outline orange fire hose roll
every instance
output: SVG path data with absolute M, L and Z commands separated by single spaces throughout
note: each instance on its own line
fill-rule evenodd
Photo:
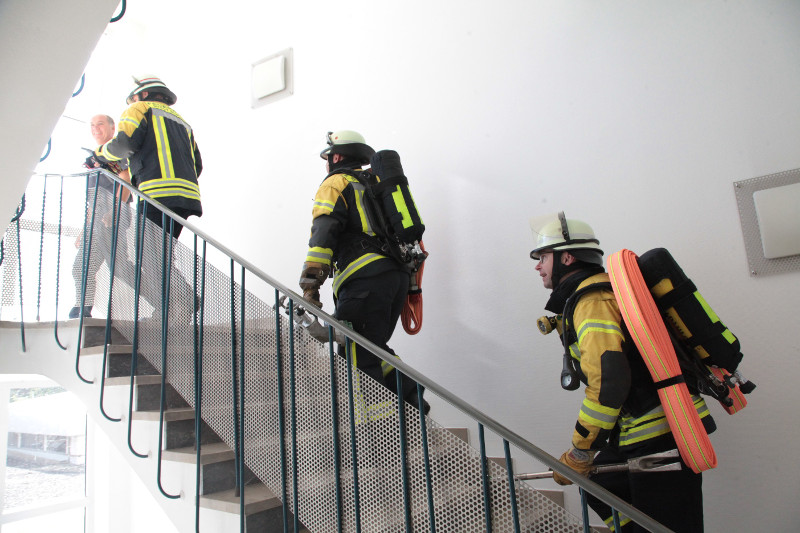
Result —
M 608 269 L 614 294 L 618 302 L 623 319 L 656 384 L 662 406 L 683 460 L 696 474 L 717 466 L 717 458 L 684 380 L 673 345 L 661 315 L 639 269 L 636 255 L 629 250 L 622 250 L 608 257 Z

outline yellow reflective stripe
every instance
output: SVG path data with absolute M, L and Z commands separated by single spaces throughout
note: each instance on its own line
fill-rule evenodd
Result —
M 658 420 L 640 425 L 625 431 L 621 431 L 619 441 L 620 446 L 630 445 L 663 435 L 671 432 L 670 427 L 665 417 L 662 417 Z
M 399 185 L 398 185 L 395 192 L 392 193 L 392 197 L 396 208 L 398 212 L 402 215 L 402 222 L 403 228 L 407 228 L 413 225 L 413 221 L 412 220 L 409 212 L 408 207 L 403 196 L 402 191 Z
M 631 417 L 622 417 L 620 425 L 621 429 L 619 441 L 620 446 L 633 444 L 659 436 L 663 435 L 671 431 L 662 406 L 660 405 L 643 415 L 635 419 Z M 699 418 L 704 418 L 710 414 L 708 407 L 704 399 L 698 395 L 692 395 L 693 404 L 698 414 Z
M 697 290 L 694 295 L 708 316 L 712 323 L 721 322 L 719 318 L 700 293 Z M 723 331 L 722 336 L 731 344 L 737 341 L 736 337 L 727 328 Z
M 161 178 L 150 180 L 140 183 L 139 190 L 144 193 L 153 198 L 157 198 L 169 196 L 179 196 L 200 201 L 201 197 L 199 187 L 197 184 L 187 180 L 179 179 L 168 179 Z
M 100 148 L 100 152 L 102 156 L 106 159 L 110 161 L 118 161 L 122 159 L 113 155 L 108 149 L 108 143 L 106 143 Z
M 353 183 L 353 187 L 356 203 L 357 210 L 361 222 L 362 232 L 366 233 L 371 236 L 375 234 L 370 225 L 367 217 L 363 199 L 365 190 L 362 185 Z
M 594 426 L 609 430 L 613 428 L 620 413 L 620 408 L 612 408 L 602 405 L 585 397 L 579 413 L 579 420 L 585 421 Z
M 322 211 L 328 213 L 332 212 L 335 204 L 331 201 L 315 199 L 313 206 L 312 211 L 317 209 Z
M 119 129 L 122 129 L 123 125 L 131 125 L 132 127 L 131 132 L 140 126 L 140 121 L 133 118 L 129 116 L 124 116 L 126 117 L 121 118 L 118 125 Z
M 332 260 L 333 251 L 330 248 L 310 247 L 307 253 L 306 261 L 313 262 L 318 262 L 323 264 L 330 265 Z
M 571 357 L 579 361 L 581 360 L 581 354 L 577 341 L 569 346 L 570 353 Z
M 170 149 L 169 140 L 166 129 L 164 116 L 153 113 L 153 124 L 162 178 L 170 179 L 173 178 L 175 174 Z
M 618 323 L 614 321 L 598 320 L 588 320 L 583 321 L 578 329 L 577 334 L 578 342 L 581 342 L 585 335 L 592 332 L 605 333 L 619 336 L 623 340 L 624 336 Z
M 366 253 L 352 262 L 342 271 L 336 274 L 333 284 L 334 295 L 338 296 L 338 291 L 342 284 L 354 273 L 365 266 L 377 260 L 386 259 L 386 257 L 375 253 Z

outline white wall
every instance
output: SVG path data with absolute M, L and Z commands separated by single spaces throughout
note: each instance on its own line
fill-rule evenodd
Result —
M 130 75 L 148 71 L 162 77 L 178 97 L 177 109 L 194 126 L 206 168 L 201 178 L 205 214 L 198 224 L 284 284 L 294 286 L 305 254 L 312 198 L 325 170 L 317 155 L 330 129 L 358 129 L 374 147 L 398 149 L 428 228 L 424 241 L 431 254 L 424 278 L 425 316 L 423 331 L 413 338 L 398 331 L 392 344 L 414 367 L 556 456 L 568 446 L 581 395 L 559 389 L 560 351 L 558 339 L 541 337 L 534 328 L 547 297 L 527 255 L 533 244 L 527 224 L 529 216 L 560 210 L 591 223 L 608 253 L 627 248 L 640 253 L 657 246 L 667 246 L 742 343 L 746 359 L 741 368 L 758 386 L 746 410 L 732 418 L 712 404 L 720 429 L 712 438 L 721 466 L 705 476 L 707 531 L 741 530 L 788 531 L 799 523 L 800 466 L 786 457 L 799 418 L 788 393 L 800 368 L 800 347 L 792 330 L 800 288 L 798 273 L 759 278 L 749 276 L 733 187 L 735 181 L 800 167 L 800 32 L 800 3 L 793 1 L 504 1 L 310 2 L 295 3 L 229 2 L 227 12 L 187 2 L 133 2 L 125 19 L 110 28 L 86 71 L 94 80 L 78 103 L 85 118 L 101 110 L 120 115 Z M 289 46 L 295 50 L 295 95 L 253 111 L 249 106 L 249 64 Z M 459 425 L 459 416 L 434 400 L 433 417 L 444 423 Z

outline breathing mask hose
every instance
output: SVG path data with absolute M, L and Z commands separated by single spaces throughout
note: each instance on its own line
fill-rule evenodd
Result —
M 407 297 L 401 313 L 401 321 L 404 329 L 408 334 L 413 335 L 417 334 L 420 330 L 422 326 L 423 312 L 423 302 L 421 285 L 425 262 L 423 261 L 418 270 L 411 275 L 411 283 Z M 420 240 L 420 246 L 423 252 L 426 256 L 424 245 Z

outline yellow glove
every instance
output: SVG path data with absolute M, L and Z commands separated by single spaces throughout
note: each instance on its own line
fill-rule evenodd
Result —
M 584 476 L 588 476 L 593 466 L 593 458 L 596 452 L 589 450 L 579 450 L 573 447 L 562 455 L 558 461 L 570 467 L 571 469 Z M 573 482 L 554 471 L 553 474 L 553 480 L 560 485 L 571 485 Z
M 330 273 L 330 266 L 324 264 L 313 262 L 305 262 L 302 269 L 299 285 L 303 292 L 304 299 L 319 308 L 323 308 L 320 299 L 319 289 L 324 283 Z

